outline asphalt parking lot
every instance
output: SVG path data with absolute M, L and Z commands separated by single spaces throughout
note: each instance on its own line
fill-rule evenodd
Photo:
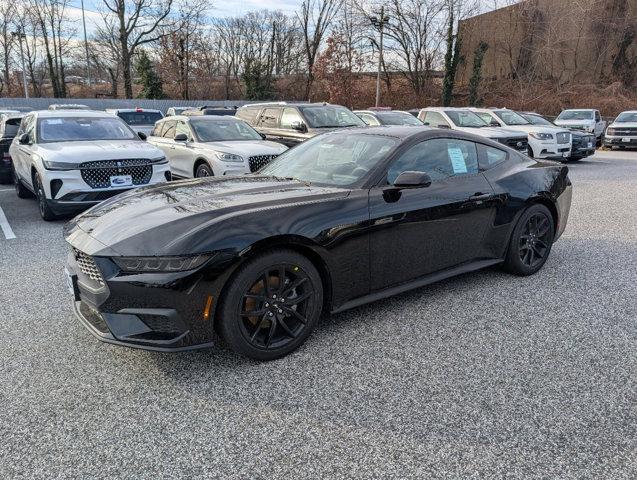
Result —
M 8 221 L 0 235 L 0 478 L 122 477 L 317 478 L 634 478 L 637 462 L 637 152 L 598 152 L 595 156 L 570 166 L 575 192 L 568 227 L 544 269 L 531 278 L 515 278 L 496 269 L 470 274 L 325 319 L 309 341 L 296 353 L 271 363 L 257 363 L 236 356 L 224 347 L 184 354 L 161 354 L 116 347 L 98 342 L 74 319 L 62 272 L 66 253 L 59 222 L 42 222 L 34 200 L 19 200 L 9 185 L 0 185 L 0 205 Z M 5 240 L 7 223 L 17 238 Z

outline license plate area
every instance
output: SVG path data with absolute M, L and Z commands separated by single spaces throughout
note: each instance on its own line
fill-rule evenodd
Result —
M 632 139 L 629 137 L 626 137 L 622 138 L 622 143 L 630 143 Z
M 114 176 L 110 176 L 110 186 L 113 187 L 118 187 L 133 186 L 133 180 L 131 175 L 118 175 Z

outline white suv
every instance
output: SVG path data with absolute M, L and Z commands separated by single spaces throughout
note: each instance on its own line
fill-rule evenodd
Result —
M 418 117 L 424 124 L 436 128 L 451 129 L 473 134 L 488 138 L 514 149 L 524 154 L 528 153 L 527 149 L 528 143 L 527 135 L 516 131 L 497 127 L 491 127 L 486 123 L 476 114 L 467 109 L 448 107 L 429 107 L 420 110 Z
M 228 116 L 170 116 L 158 122 L 147 141 L 162 150 L 168 159 L 173 175 L 184 178 L 246 174 L 257 170 L 285 151 L 287 147 L 279 143 L 267 140 L 243 120 Z
M 59 216 L 78 212 L 117 194 L 135 187 L 163 182 L 170 180 L 170 172 L 167 160 L 161 151 L 139 138 L 122 120 L 107 113 L 94 111 L 51 110 L 31 112 L 24 116 L 17 134 L 10 147 L 10 153 L 13 163 L 16 192 L 21 199 L 36 195 L 41 215 L 46 220 L 53 220 Z
M 567 160 L 571 157 L 572 141 L 572 134 L 568 129 L 555 127 L 538 126 L 533 124 L 516 112 L 508 109 L 494 109 L 472 108 L 470 109 L 480 116 L 483 120 L 491 125 L 504 127 L 510 130 L 515 130 L 528 134 L 529 156 L 538 159 L 561 160 Z

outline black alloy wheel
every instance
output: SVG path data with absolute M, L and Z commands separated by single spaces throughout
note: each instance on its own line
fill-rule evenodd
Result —
M 36 173 L 33 178 L 33 184 L 35 192 L 39 210 L 42 217 L 45 221 L 55 220 L 57 217 L 50 208 L 47 201 L 45 192 L 40 177 L 38 173 Z
M 239 271 L 233 279 L 229 280 L 229 289 L 220 308 L 219 323 L 220 333 L 234 351 L 258 360 L 271 360 L 282 356 L 299 347 L 310 334 L 316 325 L 321 312 L 323 293 L 320 277 L 316 269 L 308 259 L 293 251 L 277 250 L 255 258 Z
M 523 212 L 512 234 L 504 266 L 506 270 L 517 275 L 530 275 L 536 273 L 544 264 L 548 258 L 551 250 L 555 233 L 553 217 L 548 208 L 540 204 L 535 204 Z
M 198 178 L 214 176 L 212 170 L 208 164 L 202 163 L 197 168 L 195 173 L 195 177 Z

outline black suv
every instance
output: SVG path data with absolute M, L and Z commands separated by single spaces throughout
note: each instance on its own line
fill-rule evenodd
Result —
M 238 107 L 226 107 L 204 106 L 189 109 L 185 110 L 180 115 L 193 116 L 202 115 L 225 116 L 235 116 Z
M 364 122 L 350 110 L 342 106 L 323 103 L 308 103 L 300 104 L 278 102 L 274 103 L 253 104 L 242 106 L 237 111 L 236 116 L 245 121 L 270 140 L 278 142 L 290 147 L 321 133 L 341 128 L 357 126 L 365 126 Z
M 9 147 L 17 133 L 23 114 L 21 113 L 4 113 L 0 115 L 0 183 L 10 183 L 13 181 L 11 157 L 9 153 Z

